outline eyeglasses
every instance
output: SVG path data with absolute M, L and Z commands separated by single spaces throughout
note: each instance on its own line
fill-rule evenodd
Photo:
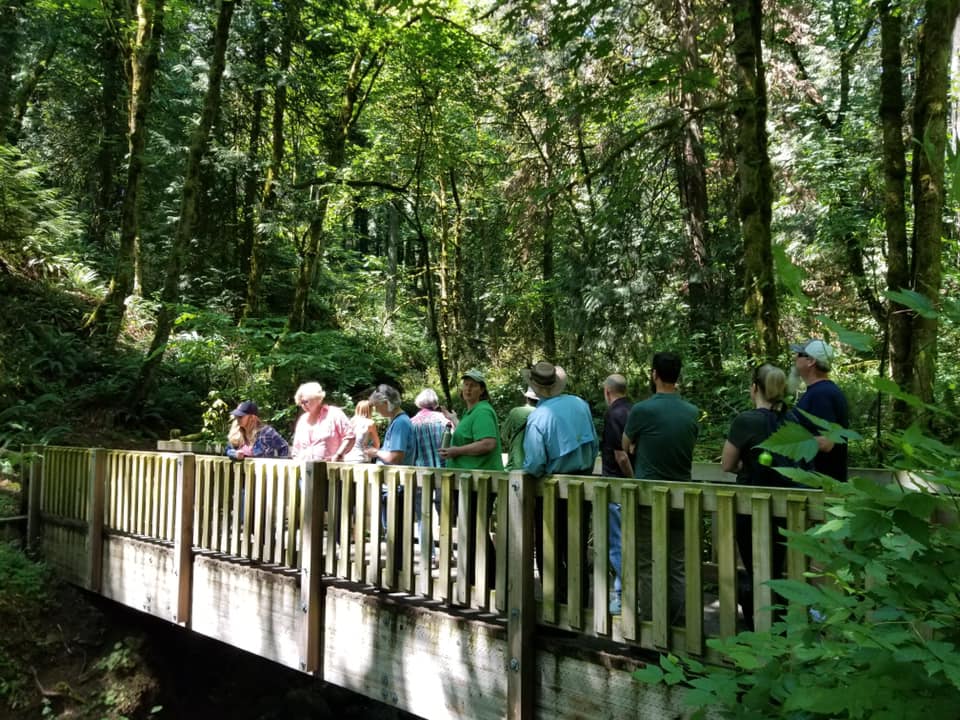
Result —
M 798 357 L 804 358 L 808 358 L 811 356 L 810 355 L 806 353 L 801 351 L 802 352 L 797 352 L 796 355 Z

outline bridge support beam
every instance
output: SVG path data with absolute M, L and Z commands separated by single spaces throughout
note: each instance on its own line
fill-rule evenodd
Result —
M 536 653 L 534 645 L 534 633 L 536 625 L 536 610 L 533 585 L 533 535 L 534 501 L 533 480 L 525 480 L 522 471 L 511 471 L 509 481 L 508 594 L 507 658 L 507 720 L 532 720 L 534 716 Z
M 101 592 L 102 584 L 104 521 L 106 463 L 106 449 L 95 448 L 90 451 L 87 497 L 86 503 L 88 567 L 87 588 L 93 592 Z
M 27 489 L 28 499 L 28 504 L 26 538 L 26 547 L 31 554 L 36 554 L 40 551 L 41 531 L 41 507 L 43 467 L 43 445 L 29 445 L 26 449 L 30 456 L 28 485 Z
M 320 650 L 323 644 L 324 606 L 323 588 L 321 580 L 324 563 L 323 545 L 324 517 L 323 499 L 328 496 L 327 464 L 320 462 L 305 462 L 300 472 L 303 479 L 303 496 L 302 549 L 300 599 L 300 670 L 322 678 L 323 665 Z
M 177 476 L 175 512 L 174 555 L 173 559 L 175 566 L 177 595 L 173 604 L 176 610 L 173 621 L 186 628 L 191 621 L 191 612 L 193 577 L 193 546 L 196 468 L 195 455 L 191 453 L 179 454 L 177 461 Z

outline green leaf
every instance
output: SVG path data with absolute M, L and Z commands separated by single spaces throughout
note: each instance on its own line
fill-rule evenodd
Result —
M 871 352 L 876 341 L 874 336 L 864 333 L 847 329 L 831 319 L 824 316 L 817 316 L 817 320 L 837 335 L 839 341 L 844 344 L 851 347 L 860 352 Z
M 644 667 L 633 672 L 634 679 L 649 684 L 658 684 L 664 679 L 664 673 L 658 666 L 651 664 L 649 664 Z
M 818 449 L 816 438 L 804 427 L 794 422 L 787 422 L 763 442 L 757 445 L 758 447 L 794 460 L 811 460 L 816 456 Z
M 916 312 L 923 317 L 927 319 L 936 319 L 939 315 L 928 297 L 915 291 L 907 289 L 902 289 L 899 291 L 887 290 L 884 294 L 887 298 Z

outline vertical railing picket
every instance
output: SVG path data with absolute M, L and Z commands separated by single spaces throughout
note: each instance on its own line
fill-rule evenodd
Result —
M 322 677 L 323 665 L 321 651 L 323 643 L 324 611 L 323 587 L 321 579 L 325 564 L 323 556 L 324 510 L 323 502 L 327 495 L 327 466 L 320 462 L 304 462 L 301 467 L 303 482 L 303 519 L 301 528 L 302 548 L 300 599 L 301 620 L 300 639 L 300 670 Z
M 533 480 L 526 480 L 521 471 L 512 471 L 509 476 L 509 495 L 503 499 L 509 503 L 508 520 L 503 529 L 509 533 L 508 546 L 508 597 L 507 644 L 508 658 L 507 685 L 507 719 L 512 720 L 530 720 L 534 717 L 536 684 L 536 655 L 534 637 L 536 626 L 536 611 L 533 583 L 533 550 L 534 546 L 533 527 L 535 493 Z
M 652 540 L 651 544 L 652 566 L 651 572 L 652 578 L 652 640 L 655 647 L 664 648 L 669 647 L 670 582 L 669 561 L 671 549 L 669 545 L 670 505 L 670 489 L 662 486 L 655 486 L 652 495 L 651 520 Z
M 420 480 L 421 506 L 421 517 L 417 519 L 420 523 L 420 543 L 419 547 L 420 567 L 419 585 L 418 592 L 425 597 L 432 597 L 433 591 L 433 577 L 432 570 L 434 535 L 433 529 L 434 509 L 433 501 L 435 470 L 422 468 L 417 472 Z
M 717 555 L 720 613 L 720 637 L 728 637 L 736 634 L 737 599 L 736 594 L 736 580 L 737 576 L 736 563 L 735 535 L 736 493 L 732 491 L 717 491 L 717 510 L 716 517 L 717 525 L 714 532 L 714 542 L 717 546 Z
M 104 528 L 106 460 L 106 450 L 98 448 L 90 450 L 85 517 L 87 524 L 87 535 L 86 539 L 88 556 L 87 590 L 99 593 L 102 585 L 103 546 Z
M 609 596 L 609 527 L 609 484 L 605 482 L 595 482 L 593 486 L 592 515 L 593 531 L 593 623 L 594 632 L 601 635 L 607 635 L 610 631 L 608 600 Z
M 702 565 L 703 525 L 703 494 L 701 489 L 684 489 L 684 518 L 685 610 L 686 614 L 685 627 L 686 653 L 700 655 L 703 650 L 703 588 Z
M 193 571 L 193 543 L 194 533 L 193 524 L 195 516 L 196 482 L 196 457 L 191 453 L 181 453 L 177 459 L 177 477 L 176 486 L 177 490 L 175 506 L 176 524 L 174 535 L 174 559 L 177 575 L 174 622 L 185 627 L 189 625 L 191 608 Z

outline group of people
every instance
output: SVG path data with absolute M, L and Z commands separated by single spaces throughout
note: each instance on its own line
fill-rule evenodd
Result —
M 303 410 L 290 448 L 274 429 L 260 421 L 255 403 L 244 401 L 235 410 L 227 454 L 234 458 L 291 456 L 298 459 L 441 467 L 466 470 L 519 470 L 535 478 L 551 474 L 593 476 L 595 459 L 600 454 L 603 477 L 690 482 L 694 448 L 699 435 L 699 409 L 677 392 L 683 362 L 675 352 L 657 352 L 653 358 L 649 375 L 650 397 L 633 405 L 627 395 L 627 379 L 612 373 L 602 384 L 607 409 L 601 438 L 597 434 L 589 406 L 584 399 L 566 392 L 567 376 L 563 368 L 543 360 L 520 374 L 525 385 L 524 404 L 512 409 L 501 427 L 490 401 L 485 376 L 475 368 L 461 375 L 460 395 L 466 408 L 462 418 L 441 406 L 435 391 L 426 388 L 415 399 L 418 411 L 412 418 L 402 410 L 400 393 L 391 385 L 379 385 L 367 401 L 360 401 L 351 420 L 339 408 L 326 404 L 319 383 L 307 383 L 299 387 L 294 400 Z M 799 422 L 817 438 L 818 451 L 811 469 L 839 480 L 847 480 L 847 445 L 832 442 L 810 416 L 848 428 L 848 410 L 845 395 L 828 377 L 835 357 L 831 346 L 819 338 L 791 346 L 795 361 L 789 375 L 769 363 L 754 370 L 749 395 L 754 407 L 734 418 L 721 453 L 723 470 L 736 474 L 740 485 L 786 486 L 791 482 L 778 472 L 771 455 L 757 447 L 785 422 Z M 679 622 L 684 613 L 684 540 L 682 511 L 671 511 L 668 523 L 670 621 Z M 651 510 L 641 507 L 635 542 L 640 614 L 651 617 Z M 614 576 L 608 611 L 619 614 L 622 600 L 622 532 L 620 504 L 609 504 L 609 560 Z M 742 596 L 745 619 L 752 625 L 750 517 L 744 515 L 737 524 L 737 544 L 748 573 Z M 560 500 L 554 531 L 559 583 L 555 591 L 562 602 L 566 596 L 567 513 Z M 536 567 L 543 578 L 543 505 L 540 497 L 535 508 Z M 773 538 L 773 576 L 783 573 L 786 552 L 778 538 Z M 371 407 L 389 422 L 381 445 L 370 412 Z M 803 381 L 807 389 L 793 409 L 787 409 L 786 396 Z M 486 552 L 488 581 L 492 582 L 495 551 L 491 542 Z M 476 493 L 468 501 L 469 513 L 476 513 Z M 468 559 L 467 573 L 474 572 Z
M 341 409 L 325 402 L 325 392 L 318 382 L 308 382 L 298 386 L 293 402 L 303 411 L 297 421 L 292 444 L 288 444 L 278 431 L 260 419 L 258 405 L 252 401 L 241 402 L 231 413 L 232 420 L 227 439 L 226 454 L 233 459 L 294 457 L 298 459 L 343 462 L 369 462 L 372 455 L 380 445 L 379 435 L 371 414 L 371 402 L 359 401 L 350 420 Z

